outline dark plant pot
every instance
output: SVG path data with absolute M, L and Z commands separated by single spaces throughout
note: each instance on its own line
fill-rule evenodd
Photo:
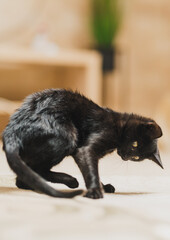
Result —
M 109 72 L 113 70 L 115 66 L 115 54 L 116 52 L 114 47 L 110 48 L 97 48 L 98 52 L 102 55 L 102 68 L 104 73 L 107 72 Z

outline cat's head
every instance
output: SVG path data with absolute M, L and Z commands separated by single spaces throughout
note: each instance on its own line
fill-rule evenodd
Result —
M 137 162 L 141 161 L 145 159 L 149 159 L 153 161 L 158 164 L 161 168 L 163 168 L 157 144 L 157 139 L 162 136 L 162 132 L 161 128 L 157 125 L 155 121 L 146 119 L 144 118 L 140 119 L 130 118 L 125 124 L 122 133 L 119 146 L 118 145 L 117 151 L 121 158 L 126 161 L 128 160 L 137 161 Z

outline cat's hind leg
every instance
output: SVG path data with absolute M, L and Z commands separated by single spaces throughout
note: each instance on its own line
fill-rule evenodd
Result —
M 16 186 L 21 189 L 30 190 L 34 190 L 31 188 L 23 182 L 17 177 L 16 180 Z
M 62 173 L 49 171 L 48 172 L 40 173 L 39 174 L 48 181 L 54 183 L 59 183 L 64 184 L 70 188 L 76 188 L 80 185 L 79 184 L 76 178 L 72 177 L 72 176 L 65 173 Z M 30 190 L 32 190 L 29 186 L 24 183 L 17 177 L 16 180 L 16 186 L 21 189 Z
M 53 183 L 61 183 L 66 185 L 70 188 L 76 188 L 80 185 L 79 184 L 76 178 L 72 177 L 72 176 L 65 173 L 55 172 L 51 171 L 47 171 L 43 173 L 41 173 L 42 178 L 43 177 L 48 181 L 52 182 Z

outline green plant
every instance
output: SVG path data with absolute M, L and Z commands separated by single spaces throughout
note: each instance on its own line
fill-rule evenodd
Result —
M 115 37 L 119 29 L 121 20 L 120 11 L 118 7 L 118 0 L 91 0 L 92 6 L 92 29 L 96 44 L 97 47 L 106 49 L 111 48 L 114 43 L 115 39 Z

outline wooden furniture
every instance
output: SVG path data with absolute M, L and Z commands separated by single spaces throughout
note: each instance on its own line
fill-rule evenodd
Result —
M 100 55 L 94 51 L 86 50 L 67 50 L 61 49 L 55 54 L 50 54 L 46 52 L 39 52 L 34 50 L 10 46 L 0 46 L 0 97 L 7 98 L 13 100 L 20 100 L 30 93 L 46 88 L 57 87 L 64 87 L 79 91 L 97 103 L 102 105 L 102 84 L 101 61 Z
M 1 139 L 1 134 L 8 122 L 11 114 L 13 114 L 16 109 L 20 107 L 21 103 L 22 102 L 11 101 L 1 98 L 0 99 L 0 137 Z

